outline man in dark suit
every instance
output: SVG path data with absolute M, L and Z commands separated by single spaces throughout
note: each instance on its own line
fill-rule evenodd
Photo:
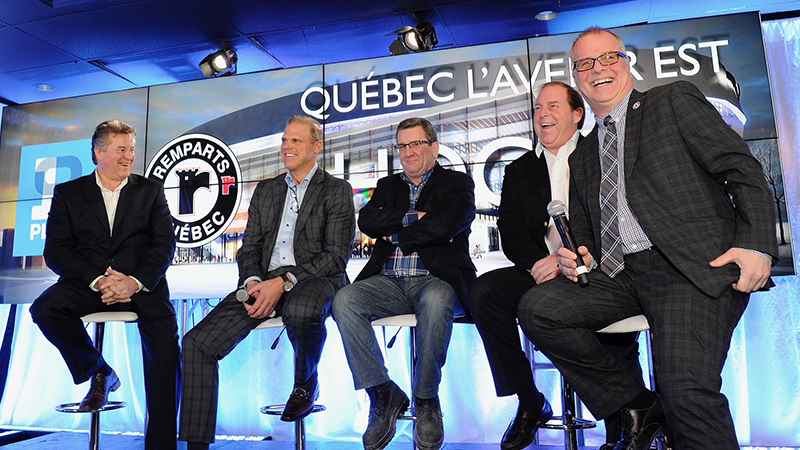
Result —
M 365 450 L 383 449 L 393 438 L 398 417 L 402 416 L 409 404 L 408 396 L 389 378 L 371 322 L 384 317 L 403 314 L 417 314 L 417 355 L 416 374 L 412 384 L 417 416 L 414 440 L 419 449 L 438 449 L 443 443 L 444 433 L 438 394 L 438 388 L 450 338 L 454 316 L 462 314 L 468 286 L 475 278 L 475 268 L 470 259 L 468 237 L 475 214 L 474 183 L 468 175 L 441 167 L 436 161 L 439 145 L 436 130 L 428 120 L 421 118 L 408 118 L 399 123 L 396 136 L 403 172 L 380 179 L 369 202 L 360 210 L 359 229 L 377 241 L 371 257 L 355 282 L 339 291 L 333 303 L 333 314 L 339 328 L 356 389 L 366 389 L 371 404 L 367 429 L 362 437 Z
M 646 448 L 655 433 L 671 430 L 676 449 L 739 449 L 726 397 L 720 391 L 722 370 L 734 329 L 746 306 L 751 292 L 768 285 L 771 264 L 778 260 L 773 207 L 760 164 L 753 158 L 746 143 L 729 127 L 697 88 L 683 81 L 640 92 L 634 90 L 625 46 L 618 35 L 593 27 L 579 36 L 572 48 L 573 72 L 580 91 L 597 117 L 598 127 L 581 143 L 571 157 L 570 223 L 587 268 L 590 286 L 582 289 L 576 283 L 576 254 L 561 248 L 558 259 L 564 276 L 525 295 L 518 309 L 524 332 L 565 375 L 595 417 L 602 418 L 622 409 L 626 421 L 618 448 Z M 654 364 L 660 398 L 646 389 L 600 345 L 593 331 L 624 318 L 644 313 L 651 326 Z
M 554 81 L 542 86 L 534 106 L 534 127 L 538 140 L 537 146 L 506 167 L 499 211 L 498 225 L 505 255 L 516 265 L 491 271 L 480 276 L 470 288 L 468 297 L 470 311 L 484 343 L 498 396 L 518 395 L 519 407 L 501 440 L 501 449 L 520 450 L 531 444 L 539 427 L 552 418 L 552 410 L 547 400 L 536 388 L 529 360 L 522 349 L 516 320 L 518 305 L 524 293 L 538 285 L 561 275 L 557 262 L 557 250 L 563 245 L 547 210 L 550 200 L 558 200 L 568 205 L 569 168 L 568 160 L 581 138 L 579 132 L 584 120 L 583 100 L 577 91 L 565 83 Z M 641 379 L 641 369 L 637 356 L 636 332 L 622 335 L 600 335 L 601 342 Z M 617 437 L 620 430 L 606 420 L 607 434 Z
M 142 343 L 148 418 L 145 433 L 145 448 L 150 449 L 176 449 L 177 394 L 179 377 L 179 351 L 175 311 L 170 299 L 165 273 L 172 260 L 175 244 L 171 219 L 162 184 L 131 173 L 135 155 L 135 128 L 116 119 L 99 124 L 92 138 L 93 161 L 98 165 L 93 174 L 56 186 L 48 219 L 44 255 L 47 264 L 59 277 L 58 282 L 46 290 L 31 306 L 32 317 L 48 340 L 60 351 L 77 385 L 91 379 L 90 390 L 79 406 L 82 411 L 96 410 L 108 402 L 108 393 L 121 386 L 117 375 L 93 346 L 80 317 L 91 313 L 109 311 L 132 311 L 137 314 Z
M 355 224 L 352 187 L 345 181 L 334 177 L 317 166 L 317 156 L 323 149 L 322 127 L 316 120 L 305 116 L 294 116 L 288 120 L 282 139 L 281 159 L 288 170 L 286 175 L 262 181 L 257 185 L 248 210 L 249 215 L 241 249 L 238 253 L 239 279 L 237 284 L 255 300 L 240 304 L 234 291 L 224 299 L 196 326 L 186 334 L 183 343 L 184 385 L 180 418 L 180 440 L 189 441 L 188 449 L 208 449 L 215 436 L 218 393 L 218 361 L 228 354 L 260 323 L 276 314 L 282 317 L 295 354 L 294 387 L 281 417 L 282 421 L 297 421 L 309 415 L 319 394 L 317 367 L 326 337 L 325 320 L 330 313 L 330 305 L 336 291 L 347 283 L 345 267 L 351 253 Z

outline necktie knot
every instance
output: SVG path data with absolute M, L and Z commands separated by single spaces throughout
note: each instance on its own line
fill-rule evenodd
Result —
M 606 117 L 605 117 L 603 121 L 604 124 L 607 128 L 609 125 L 614 123 L 614 119 L 610 115 Z

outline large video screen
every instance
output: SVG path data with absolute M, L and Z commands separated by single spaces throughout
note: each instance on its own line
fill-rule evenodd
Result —
M 479 273 L 507 264 L 496 224 L 505 165 L 535 147 L 532 119 L 532 101 L 543 83 L 557 79 L 572 84 L 569 51 L 577 33 L 487 45 L 194 81 L 128 91 L 4 108 L 0 140 L 0 302 L 30 302 L 57 279 L 41 257 L 53 185 L 92 173 L 90 138 L 96 124 L 115 117 L 137 127 L 137 159 L 133 172 L 164 182 L 179 246 L 167 276 L 174 299 L 222 297 L 234 288 L 237 278 L 236 256 L 246 224 L 249 200 L 258 181 L 285 173 L 279 156 L 280 138 L 287 118 L 298 113 L 313 116 L 325 126 L 325 149 L 318 161 L 320 168 L 351 183 L 357 211 L 366 203 L 379 178 L 403 170 L 392 149 L 397 125 L 404 117 L 423 116 L 436 125 L 441 146 L 439 163 L 468 174 L 475 180 L 478 215 L 472 227 L 470 246 Z M 778 200 L 782 197 L 783 183 L 771 97 L 758 13 L 742 14 L 614 29 L 627 43 L 637 90 L 681 79 L 693 82 L 702 90 L 733 129 L 745 138 L 765 169 L 765 175 Z M 775 275 L 795 273 L 786 206 L 776 200 L 781 262 L 773 271 Z M 353 279 L 369 256 L 372 240 L 358 232 L 348 272 Z M 587 134 L 595 123 L 589 116 L 582 132 Z

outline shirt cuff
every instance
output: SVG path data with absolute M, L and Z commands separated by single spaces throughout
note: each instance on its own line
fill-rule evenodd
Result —
M 246 288 L 248 283 L 251 281 L 256 281 L 260 283 L 262 280 L 260 277 L 256 276 L 251 276 L 245 279 L 243 285 L 240 287 Z
M 771 267 L 773 261 L 772 257 L 769 254 L 755 250 L 751 249 L 744 248 L 740 248 L 740 249 L 760 256 L 768 261 Z
M 402 221 L 403 228 L 404 227 L 408 226 L 412 224 L 418 220 L 419 220 L 419 216 L 417 212 L 407 212 L 404 217 Z
M 136 278 L 132 276 L 129 277 L 134 280 L 137 284 L 138 287 L 135 293 L 137 293 L 141 291 L 150 292 L 147 288 L 145 288 L 143 284 Z
M 91 282 L 89 286 L 91 290 L 95 292 L 99 292 L 99 288 L 98 290 L 95 286 L 96 284 L 100 279 L 105 277 L 105 275 L 100 275 Z
M 296 286 L 297 283 L 297 279 L 291 272 L 287 272 L 286 274 Z

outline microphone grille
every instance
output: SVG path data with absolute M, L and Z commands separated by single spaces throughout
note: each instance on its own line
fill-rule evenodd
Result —
M 249 299 L 249 295 L 245 289 L 240 289 L 236 291 L 236 299 L 240 302 L 244 303 L 245 302 Z
M 552 217 L 560 215 L 566 215 L 567 211 L 566 207 L 562 201 L 558 200 L 553 200 L 547 205 L 547 210 L 548 214 Z

